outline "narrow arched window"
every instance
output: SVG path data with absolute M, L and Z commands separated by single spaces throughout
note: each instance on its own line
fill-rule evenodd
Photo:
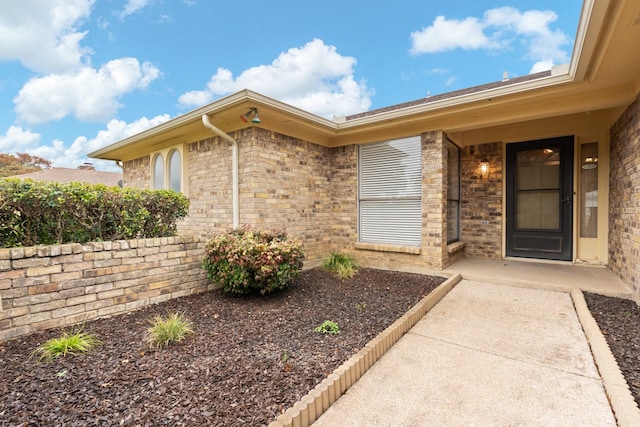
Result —
M 169 188 L 177 192 L 181 192 L 182 188 L 181 157 L 179 150 L 173 150 L 169 156 Z
M 162 154 L 157 154 L 154 159 L 154 170 L 153 168 L 154 173 L 153 178 L 153 189 L 164 189 L 164 160 Z

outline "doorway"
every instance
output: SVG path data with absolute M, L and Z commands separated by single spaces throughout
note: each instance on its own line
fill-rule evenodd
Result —
M 574 140 L 573 136 L 563 137 L 507 144 L 506 149 L 506 213 L 506 255 L 511 256 L 568 261 L 572 261 L 573 211 L 573 150 Z

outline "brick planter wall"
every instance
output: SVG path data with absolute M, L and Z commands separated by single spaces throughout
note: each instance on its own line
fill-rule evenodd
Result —
M 201 265 L 205 242 L 194 236 L 175 237 L 121 241 L 0 249 L 0 341 L 46 329 L 76 324 L 92 319 L 123 313 L 148 305 L 191 294 L 203 292 L 212 288 Z
M 611 140 L 610 157 L 609 220 L 609 260 L 608 267 L 613 272 L 625 283 L 633 287 L 636 297 L 636 301 L 640 301 L 640 97 L 626 109 L 610 131 Z

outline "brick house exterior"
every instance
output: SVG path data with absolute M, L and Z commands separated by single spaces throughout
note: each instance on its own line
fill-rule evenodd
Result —
M 461 257 L 495 259 L 516 256 L 606 266 L 640 295 L 640 172 L 640 100 L 640 53 L 625 47 L 640 39 L 640 6 L 636 0 L 604 0 L 582 10 L 572 63 L 551 70 L 430 97 L 330 121 L 246 89 L 90 154 L 91 157 L 123 161 L 124 186 L 150 188 L 159 182 L 154 168 L 175 154 L 181 161 L 179 171 L 164 170 L 165 176 L 179 172 L 181 189 L 191 200 L 189 216 L 180 224 L 180 233 L 207 236 L 231 227 L 236 211 L 242 224 L 281 228 L 304 242 L 309 265 L 314 265 L 333 251 L 353 253 L 364 266 L 433 272 L 442 270 Z M 363 222 L 372 220 L 363 214 L 361 161 L 364 146 L 418 137 L 420 147 L 419 244 L 402 244 L 363 239 Z M 521 217 L 507 214 L 532 194 L 511 183 L 523 167 L 518 159 L 534 152 L 547 152 L 545 144 L 561 137 L 569 160 L 560 161 L 552 149 L 542 168 L 564 162 L 561 181 L 570 186 L 570 193 L 553 190 L 556 200 L 549 199 L 550 189 L 537 190 L 538 208 L 568 209 L 559 226 L 548 225 L 547 213 L 537 215 L 543 224 L 524 237 L 516 233 Z M 233 158 L 230 140 L 238 142 L 238 204 L 233 206 Z M 459 149 L 459 170 L 453 172 L 447 154 L 452 145 Z M 522 240 L 545 237 L 535 243 L 542 245 L 518 256 Z M 239 115 L 259 109 L 261 123 L 241 122 Z M 564 252 L 555 259 L 546 244 L 561 240 Z M 554 227 L 566 231 L 561 237 L 548 237 L 545 232 Z M 451 186 L 459 184 L 459 199 L 452 199 Z M 217 131 L 202 124 L 206 117 Z M 540 174 L 543 181 L 557 172 Z M 488 169 L 484 175 L 479 171 L 483 162 Z M 451 215 L 458 202 L 459 215 Z M 535 143 L 536 150 L 523 149 Z

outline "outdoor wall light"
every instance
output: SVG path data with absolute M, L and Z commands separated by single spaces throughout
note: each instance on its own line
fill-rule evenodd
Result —
M 582 165 L 582 169 L 588 170 L 592 169 L 596 169 L 598 164 L 598 158 L 596 157 L 586 157 L 583 164 Z
M 258 109 L 254 107 L 252 107 L 248 112 L 240 116 L 240 119 L 245 123 L 247 123 L 252 114 L 253 116 L 251 122 L 256 124 L 261 123 L 261 121 L 258 114 Z
M 483 159 L 480 163 L 480 172 L 481 178 L 486 179 L 489 177 L 490 164 L 488 159 Z

